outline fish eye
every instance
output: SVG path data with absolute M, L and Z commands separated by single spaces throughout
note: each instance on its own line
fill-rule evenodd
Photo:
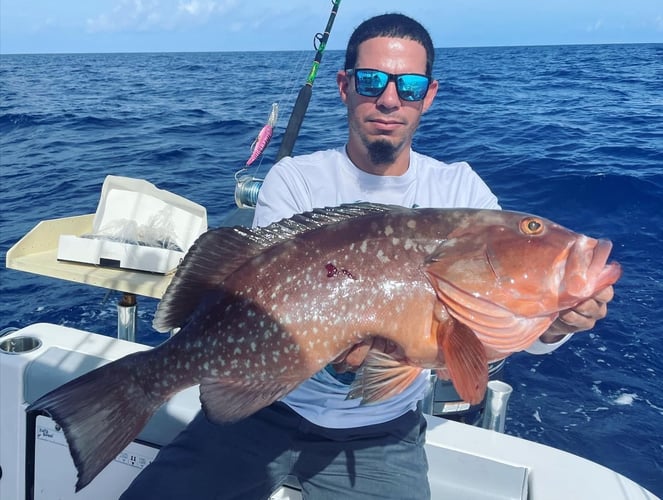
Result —
M 520 223 L 520 230 L 526 235 L 537 235 L 544 231 L 544 225 L 540 218 L 532 217 L 527 217 L 522 219 Z

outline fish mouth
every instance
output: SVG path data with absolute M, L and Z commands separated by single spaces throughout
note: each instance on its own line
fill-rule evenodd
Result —
M 612 262 L 608 263 L 608 258 L 613 246 L 611 242 L 607 240 L 598 240 L 598 243 L 594 251 L 594 258 L 590 267 L 590 272 L 594 271 L 598 269 L 597 277 L 595 287 L 595 291 L 599 290 L 615 283 L 621 277 L 622 271 L 621 265 L 616 262 Z
M 575 244 L 568 257 L 562 282 L 564 292 L 560 297 L 560 304 L 563 309 L 575 306 L 580 302 L 592 296 L 598 291 L 614 283 L 621 277 L 622 271 L 621 266 L 616 262 L 607 263 L 613 246 L 610 240 L 585 238 Z

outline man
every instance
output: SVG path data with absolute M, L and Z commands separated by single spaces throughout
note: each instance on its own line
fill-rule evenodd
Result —
M 424 444 L 426 424 L 418 405 L 427 388 L 428 376 L 425 372 L 401 393 L 380 403 L 361 406 L 357 400 L 345 400 L 354 369 L 361 363 L 369 348 L 390 350 L 384 342 L 375 341 L 370 345 L 357 345 L 280 401 L 237 423 L 223 426 L 211 424 L 201 413 L 136 480 L 123 498 L 210 498 L 265 499 L 289 474 L 298 478 L 305 498 L 317 500 L 345 498 L 360 499 L 426 499 L 430 497 Z M 496 198 L 467 163 L 446 164 L 414 152 L 410 145 L 422 115 L 430 108 L 439 86 L 432 76 L 434 49 L 429 34 L 418 22 L 399 14 L 387 14 L 364 21 L 349 39 L 344 70 L 338 71 L 337 82 L 341 98 L 347 107 L 349 128 L 348 143 L 340 148 L 282 160 L 270 170 L 259 195 L 254 225 L 265 225 L 303 211 L 355 201 L 369 201 L 409 206 L 499 208 Z M 607 313 L 605 304 L 613 297 L 610 287 L 577 308 L 563 314 L 533 350 L 547 353 L 568 339 L 567 333 L 590 328 Z

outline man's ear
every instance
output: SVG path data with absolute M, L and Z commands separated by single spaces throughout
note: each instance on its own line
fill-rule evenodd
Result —
M 337 74 L 337 84 L 339 89 L 339 93 L 342 101 L 347 104 L 348 90 L 350 83 L 350 77 L 346 74 L 345 70 L 340 70 Z
M 424 113 L 429 109 L 433 102 L 437 93 L 439 86 L 438 80 L 432 80 L 430 84 L 427 92 L 425 98 L 424 96 L 422 113 Z

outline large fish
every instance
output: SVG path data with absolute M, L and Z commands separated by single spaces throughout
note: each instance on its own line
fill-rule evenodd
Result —
M 612 243 L 575 233 L 545 219 L 528 214 L 490 210 L 414 209 L 358 204 L 300 214 L 265 228 L 220 228 L 203 234 L 186 256 L 158 307 L 154 326 L 163 332 L 180 326 L 182 331 L 154 349 L 129 355 L 86 374 L 45 395 L 28 408 L 47 412 L 64 430 L 78 473 L 77 490 L 85 486 L 135 437 L 157 409 L 176 392 L 199 383 L 202 406 L 207 416 L 215 422 L 229 422 L 244 418 L 280 398 L 356 344 L 380 337 L 396 348 L 389 353 L 369 351 L 349 394 L 368 403 L 385 399 L 404 389 L 423 369 L 432 369 L 452 381 L 462 398 L 475 404 L 482 399 L 487 381 L 487 363 L 528 347 L 548 328 L 562 310 L 570 308 L 620 278 L 620 265 L 607 262 Z

